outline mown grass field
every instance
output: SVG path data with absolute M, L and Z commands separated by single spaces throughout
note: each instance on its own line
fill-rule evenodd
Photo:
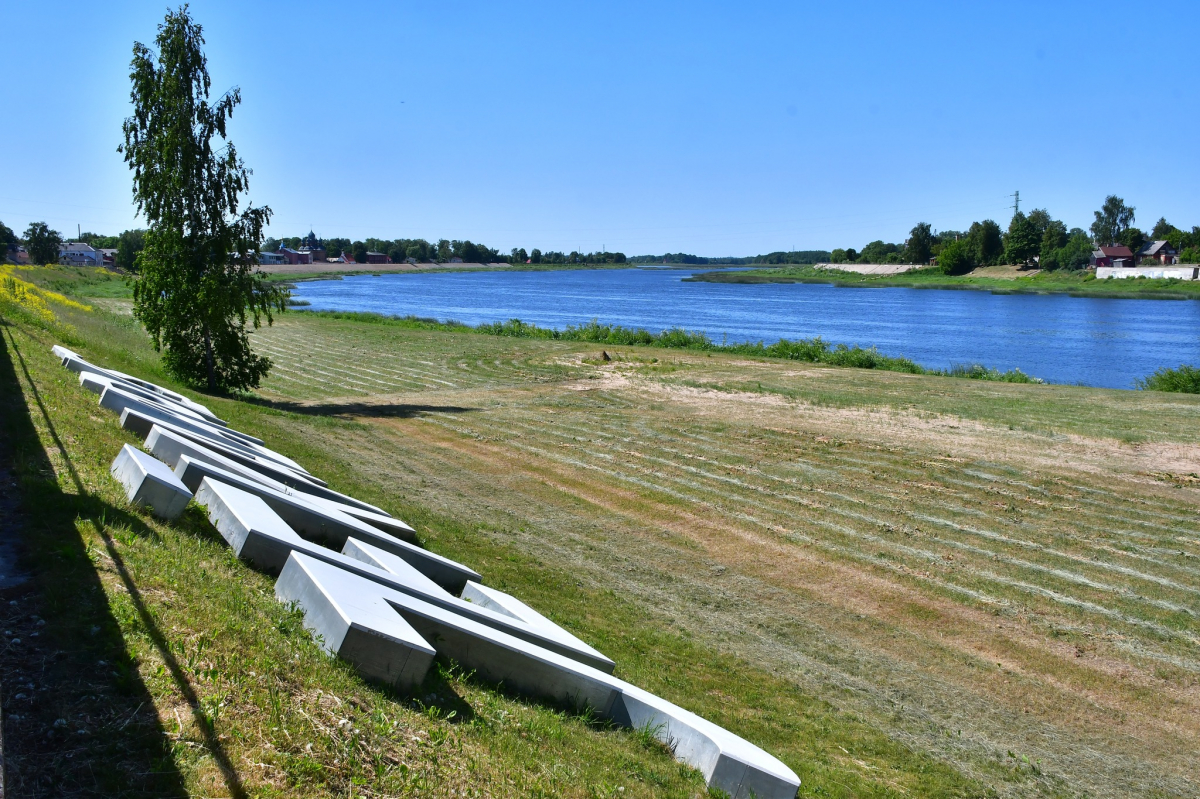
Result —
M 253 338 L 277 366 L 252 401 L 202 398 L 213 410 L 345 490 L 409 520 L 430 548 L 468 564 L 616 659 L 621 676 L 726 726 L 782 758 L 802 777 L 804 796 L 1183 796 L 1200 794 L 1200 523 L 1200 397 L 971 381 L 638 347 L 601 348 L 578 343 L 506 338 L 289 313 Z M 171 527 L 126 507 L 106 468 L 126 435 L 49 355 L 53 333 L 14 321 L 5 326 L 4 433 L 25 515 L 47 639 L 61 669 L 104 660 L 117 676 L 91 666 L 75 691 L 24 713 L 29 720 L 65 718 L 77 755 L 48 771 L 90 792 L 270 796 L 348 795 L 685 796 L 702 792 L 697 776 L 634 733 L 604 729 L 562 710 L 515 698 L 450 669 L 411 696 L 390 694 L 320 654 L 292 614 L 273 600 L 270 579 L 233 560 L 198 512 Z M 62 310 L 85 357 L 168 384 L 133 320 L 119 312 Z M 14 688 L 5 678 L 5 744 L 21 776 L 49 768 L 44 745 L 25 736 Z

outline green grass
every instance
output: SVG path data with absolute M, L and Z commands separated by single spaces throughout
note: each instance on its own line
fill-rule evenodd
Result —
M 413 523 L 426 547 L 471 566 L 618 661 L 618 675 L 720 723 L 780 757 L 801 775 L 803 796 L 1115 796 L 1195 793 L 1194 739 L 1200 735 L 1200 538 L 1194 512 L 1200 493 L 1200 398 L 1187 395 L 1009 383 L 860 369 L 713 349 L 601 342 L 508 328 L 495 335 L 419 319 L 290 312 L 251 338 L 276 364 L 260 392 L 243 399 L 192 396 L 341 489 Z M 271 579 L 234 560 L 197 510 L 170 526 L 126 506 L 106 469 L 126 435 L 49 355 L 55 329 L 7 319 L 0 385 L 1 443 L 11 457 L 31 543 L 28 557 L 45 626 L 48 698 L 15 728 L 12 682 L 4 671 L 9 780 L 85 786 L 85 792 L 169 795 L 442 795 L 693 796 L 703 791 L 697 777 L 637 731 L 610 730 L 568 711 L 515 697 L 445 666 L 425 687 L 400 695 L 362 681 L 311 643 L 296 615 L 274 601 Z M 129 315 L 63 310 L 78 351 L 99 363 L 173 386 Z M 70 722 L 73 758 L 41 743 L 58 717 Z
M 1016 383 L 1042 383 L 1016 369 L 1003 372 L 980 365 L 958 366 L 945 370 L 925 368 L 907 358 L 886 355 L 873 348 L 829 343 L 820 338 L 795 340 L 782 339 L 774 343 L 715 343 L 706 333 L 674 328 L 658 332 L 600 323 L 597 319 L 580 326 L 569 325 L 563 330 L 544 328 L 515 319 L 502 322 L 484 323 L 472 328 L 457 322 L 440 322 L 433 319 L 414 317 L 391 317 L 369 312 L 312 312 L 326 318 L 353 320 L 376 325 L 393 325 L 405 329 L 436 330 L 471 332 L 500 337 L 590 343 L 617 346 L 643 346 L 789 360 L 843 367 Z
M 2 445 L 9 456 L 25 517 L 26 565 L 34 576 L 33 589 L 21 601 L 47 622 L 40 636 L 53 667 L 39 674 L 42 700 L 28 709 L 6 688 L 6 764 L 10 788 L 19 795 L 68 784 L 76 792 L 107 795 L 343 796 L 352 791 L 385 795 L 693 796 L 703 792 L 698 776 L 635 731 L 612 730 L 567 711 L 509 695 L 445 665 L 420 688 L 404 695 L 361 681 L 348 666 L 325 656 L 303 629 L 298 615 L 274 600 L 271 579 L 236 561 L 196 507 L 175 524 L 164 524 L 127 505 L 106 469 L 122 443 L 135 443 L 48 352 L 59 339 L 46 329 L 4 318 Z M 313 468 L 337 488 L 381 505 L 417 526 L 429 547 L 480 568 L 487 581 L 533 604 L 619 661 L 618 674 L 701 713 L 783 757 L 805 779 L 805 796 L 889 796 L 901 791 L 933 796 L 981 795 L 985 788 L 939 758 L 910 746 L 777 674 L 660 620 L 637 600 L 589 577 L 584 582 L 510 541 L 484 518 L 425 502 L 359 462 L 336 441 L 371 434 L 372 423 L 350 408 L 319 412 L 266 397 L 258 404 L 195 395 L 244 430 Z M 99 363 L 172 386 L 132 318 L 99 311 L 62 313 L 77 332 L 74 348 Z M 474 386 L 541 385 L 574 375 L 578 367 L 543 362 L 548 351 L 529 351 L 525 362 L 489 369 L 499 338 L 472 336 L 466 343 L 481 343 Z M 343 323 L 373 342 L 374 327 L 306 318 L 302 324 L 335 329 Z M 46 748 L 47 735 L 70 741 L 71 758 L 56 757 L 62 745 Z M 470 351 L 452 340 L 455 362 Z M 13 669 L 20 657 L 10 649 L 4 657 Z M 442 347 L 448 333 L 433 331 Z
M 955 276 L 943 274 L 936 266 L 888 276 L 863 275 L 837 270 L 819 270 L 814 267 L 800 266 L 734 271 L 715 271 L 696 275 L 690 280 L 727 283 L 769 283 L 812 282 L 829 283 L 849 287 L 907 287 L 911 288 L 984 290 L 999 294 L 1026 293 L 1064 293 L 1075 296 L 1157 299 L 1200 299 L 1200 282 L 1174 279 L 1154 279 L 1144 278 L 1096 280 L 1094 272 L 1046 271 L 1013 279 L 969 275 Z
M 48 265 L 18 269 L 17 277 L 44 288 L 83 299 L 92 298 L 126 298 L 132 296 L 132 285 L 128 276 L 104 269 L 55 265 Z

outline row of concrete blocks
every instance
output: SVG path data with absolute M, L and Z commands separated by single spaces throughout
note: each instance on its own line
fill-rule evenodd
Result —
M 334 491 L 255 439 L 180 410 L 129 390 L 119 373 L 105 372 L 79 367 L 83 384 L 100 393 L 102 406 L 121 414 L 122 427 L 145 437 L 146 453 L 125 444 L 111 468 L 132 502 L 146 505 L 160 518 L 176 518 L 193 498 L 237 555 L 278 577 L 275 594 L 282 601 L 296 603 L 304 613 L 306 626 L 328 651 L 352 663 L 363 676 L 404 689 L 421 683 L 437 654 L 453 659 L 485 679 L 502 683 L 523 693 L 591 711 L 618 724 L 647 730 L 669 745 L 678 759 L 701 770 L 709 785 L 735 797 L 795 797 L 800 781 L 786 765 L 751 743 L 675 705 L 612 676 L 613 661 L 512 596 L 485 586 L 476 571 L 413 544 L 413 528 L 378 508 Z M 145 391 L 156 393 L 153 384 L 141 384 Z M 111 382 L 82 377 L 85 372 Z

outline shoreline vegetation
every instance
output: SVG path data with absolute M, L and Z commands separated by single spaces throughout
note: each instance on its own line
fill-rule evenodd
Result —
M 980 267 L 962 275 L 948 275 L 938 267 L 927 267 L 891 275 L 865 275 L 838 269 L 834 266 L 823 269 L 811 264 L 736 271 L 726 270 L 699 273 L 685 280 L 689 282 L 707 282 L 737 284 L 776 283 L 821 283 L 854 288 L 902 288 L 956 290 L 980 290 L 998 294 L 1066 294 L 1070 296 L 1122 299 L 1200 299 L 1200 283 L 1175 279 L 1128 278 L 1117 280 L 1097 280 L 1093 271 L 1056 271 L 1020 270 L 1015 267 Z
M 1044 380 L 1024 374 L 1018 368 L 1004 372 L 978 364 L 956 364 L 949 369 L 935 369 L 924 367 L 908 358 L 883 354 L 873 347 L 867 348 L 830 343 L 820 338 L 748 343 L 716 343 L 705 333 L 673 328 L 658 333 L 615 325 L 603 324 L 596 320 L 580 326 L 569 325 L 563 330 L 540 327 L 517 319 L 471 326 L 453 320 L 447 321 L 411 316 L 399 317 L 367 312 L 305 311 L 311 315 L 332 319 L 347 320 L 425 330 L 448 330 L 503 337 L 591 343 L 614 346 L 645 346 L 771 358 L 834 366 L 1012 383 L 1043 384 Z

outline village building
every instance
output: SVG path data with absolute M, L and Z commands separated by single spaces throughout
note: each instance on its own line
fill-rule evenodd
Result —
M 366 264 L 388 264 L 392 263 L 391 259 L 386 254 L 372 251 L 368 251 L 366 255 Z
M 83 242 L 69 242 L 62 245 L 59 252 L 59 263 L 64 265 L 79 266 L 104 266 L 103 255 L 100 251 Z
M 287 257 L 280 253 L 264 252 L 258 252 L 258 261 L 260 265 L 281 265 L 289 263 Z
M 1139 252 L 1139 260 L 1152 259 L 1163 265 L 1173 265 L 1177 263 L 1177 250 L 1168 242 L 1164 240 L 1156 240 L 1146 244 Z
M 1103 267 L 1111 267 L 1124 268 L 1136 266 L 1134 254 L 1128 247 L 1121 245 L 1115 246 L 1100 246 L 1091 253 L 1090 266 L 1094 268 Z
M 303 264 L 311 264 L 313 261 L 311 253 L 304 252 L 281 246 L 278 251 L 278 254 L 284 257 L 288 263 L 292 265 Z

